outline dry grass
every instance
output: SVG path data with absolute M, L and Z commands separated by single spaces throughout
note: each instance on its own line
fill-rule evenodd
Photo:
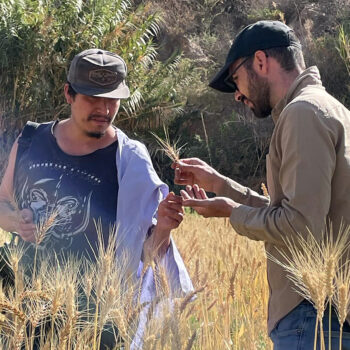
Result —
M 177 244 L 182 253 L 195 287 L 202 286 L 206 280 L 207 285 L 203 292 L 199 294 L 197 300 L 189 306 L 189 320 L 195 325 L 198 332 L 198 337 L 195 348 L 202 349 L 240 349 L 244 350 L 267 349 L 272 349 L 272 345 L 267 335 L 266 323 L 267 311 L 268 289 L 266 278 L 266 261 L 263 244 L 251 241 L 236 234 L 227 220 L 221 219 L 206 219 L 193 215 L 187 215 L 184 224 L 180 226 L 175 235 Z
M 144 335 L 144 349 L 245 349 L 272 349 L 271 345 L 266 333 L 266 313 L 268 289 L 265 277 L 265 258 L 262 244 L 254 243 L 236 235 L 227 221 L 216 219 L 204 219 L 194 215 L 187 215 L 184 222 L 174 235 L 194 283 L 196 290 L 195 301 L 192 295 L 169 302 L 169 287 L 165 282 L 164 271 L 157 269 L 158 296 L 155 303 L 135 304 L 136 287 L 132 280 L 124 274 L 124 263 L 112 264 L 111 248 L 100 246 L 97 264 L 90 264 L 70 258 L 58 267 L 39 260 L 34 280 L 25 277 L 24 268 L 19 261 L 23 251 L 18 246 L 11 251 L 10 261 L 15 270 L 16 281 L 15 286 L 5 290 L 0 289 L 0 306 L 2 313 L 0 321 L 1 342 L 5 347 L 13 349 L 31 349 L 35 340 L 41 334 L 39 338 L 42 349 L 100 349 L 100 341 L 102 330 L 112 323 L 117 327 L 124 340 L 125 349 L 131 349 L 132 340 L 137 332 L 138 322 L 140 316 L 149 320 Z M 82 306 L 81 300 L 88 300 L 87 307 Z

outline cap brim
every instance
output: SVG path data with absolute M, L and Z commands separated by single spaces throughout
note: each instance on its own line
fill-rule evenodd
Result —
M 78 93 L 89 96 L 103 97 L 108 98 L 112 98 L 125 99 L 129 97 L 130 97 L 130 93 L 129 89 L 126 84 L 123 82 L 119 84 L 117 88 L 112 90 L 108 91 L 108 89 L 88 88 L 84 88 L 77 86 L 79 85 L 71 84 L 71 85 L 74 90 Z
M 209 84 L 209 86 L 221 92 L 232 93 L 236 91 L 231 87 L 229 86 L 225 83 L 225 80 L 229 73 L 229 68 L 232 62 L 229 62 L 225 64 L 225 65 L 215 76 L 211 81 Z

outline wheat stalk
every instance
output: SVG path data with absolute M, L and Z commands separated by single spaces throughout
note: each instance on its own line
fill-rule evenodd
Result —
M 170 328 L 172 335 L 172 349 L 177 350 L 181 350 L 181 335 L 179 326 L 180 322 L 180 307 L 179 300 L 175 300 L 175 305 L 174 309 L 170 323 Z
M 198 274 L 196 285 L 203 285 L 207 277 L 210 282 L 203 293 L 196 292 L 196 299 L 189 295 L 176 299 L 176 313 L 173 317 L 173 304 L 167 299 L 160 281 L 158 287 L 159 295 L 153 307 L 147 307 L 149 320 L 144 338 L 149 349 L 184 349 L 193 347 L 204 350 L 220 348 L 252 349 L 262 336 L 267 350 L 271 348 L 264 326 L 265 312 L 265 304 L 268 293 L 268 288 L 259 265 L 264 263 L 263 246 L 259 243 L 253 243 L 233 233 L 226 227 L 219 227 L 221 221 L 214 220 L 204 221 L 193 215 L 174 234 L 177 244 L 191 275 Z M 39 255 L 41 260 L 34 282 L 24 276 L 22 261 L 17 261 L 19 292 L 15 298 L 14 288 L 0 292 L 0 299 L 14 305 L 27 319 L 33 316 L 33 307 L 39 302 L 47 304 L 51 319 L 55 317 L 53 337 L 48 333 L 53 331 L 44 327 L 43 322 L 38 322 L 38 330 L 40 326 L 40 349 L 57 349 L 68 350 L 70 335 L 70 347 L 79 350 L 92 350 L 94 343 L 94 320 L 85 320 L 82 316 L 86 313 L 85 295 L 91 295 L 91 309 L 95 306 L 97 285 L 101 273 L 102 263 L 96 269 L 97 262 L 86 267 L 82 263 L 60 260 L 53 264 L 45 264 L 46 257 Z M 133 327 L 138 325 L 139 315 L 149 304 L 136 302 L 137 289 L 131 278 L 127 278 L 123 261 L 116 264 L 113 256 L 109 275 L 102 289 L 98 318 L 98 333 L 105 319 L 116 323 L 120 335 L 124 340 L 125 349 L 130 349 L 130 340 L 135 332 Z M 2 344 L 5 349 L 15 349 L 15 337 L 18 344 L 22 341 L 22 347 L 30 348 L 29 343 L 23 343 L 20 324 L 21 320 L 17 317 L 17 323 L 13 322 L 15 315 L 11 312 L 6 310 L 8 318 L 0 322 L 1 328 Z M 76 308 L 70 314 L 75 316 L 70 324 L 67 309 L 71 309 L 67 300 L 70 283 L 74 286 Z M 237 337 L 237 344 L 231 345 L 230 340 L 232 325 L 236 322 L 238 328 L 232 337 Z M 231 279 L 234 286 L 234 300 L 227 296 Z M 324 267 L 324 280 L 326 283 L 328 274 Z M 113 309 L 108 311 L 108 303 L 113 303 Z M 78 290 L 82 291 L 82 300 L 77 294 Z M 334 292 L 334 299 L 339 291 L 337 287 Z M 81 270 L 77 272 L 77 266 L 84 266 Z M 179 334 L 179 339 L 175 338 L 173 334 Z M 106 254 L 107 246 L 101 253 Z M 205 279 L 202 271 L 207 271 Z M 8 299 L 8 293 L 13 299 Z M 195 259 L 193 253 L 196 249 Z M 97 261 L 102 259 L 97 256 Z
M 196 330 L 194 331 L 193 332 L 191 337 L 190 337 L 184 350 L 191 350 L 192 347 L 197 337 L 198 331 Z
M 336 285 L 334 302 L 340 326 L 339 346 L 339 350 L 343 349 L 342 348 L 342 344 L 343 326 L 346 319 L 347 315 L 350 311 L 350 292 L 349 288 L 350 284 L 350 262 L 347 258 L 345 265 L 339 267 L 337 271 L 335 282 Z
M 154 133 L 150 132 L 155 138 L 158 144 L 160 145 L 161 149 L 174 163 L 179 162 L 180 158 L 181 151 L 186 144 L 183 145 L 179 147 L 178 146 L 179 139 L 172 144 L 170 141 L 169 135 L 167 130 L 164 125 L 164 128 L 165 140 L 160 137 Z
M 100 314 L 99 327 L 100 331 L 98 343 L 100 344 L 101 343 L 101 339 L 103 328 L 105 324 L 116 301 L 116 292 L 115 287 L 111 286 L 107 289 L 105 297 L 101 304 L 101 310 Z
M 296 291 L 315 306 L 317 313 L 317 319 L 320 324 L 321 338 L 321 347 L 324 348 L 323 326 L 322 321 L 324 314 L 326 300 L 328 299 L 331 314 L 331 302 L 334 291 L 334 282 L 336 267 L 349 246 L 349 229 L 341 227 L 335 240 L 331 225 L 329 225 L 329 230 L 324 233 L 320 242 L 317 241 L 313 234 L 308 231 L 307 237 L 298 234 L 296 239 L 286 238 L 284 240 L 287 250 L 281 249 L 277 249 L 284 260 L 283 262 L 270 255 L 268 256 L 271 260 L 280 265 L 287 271 L 288 276 L 297 287 Z M 314 348 L 316 348 L 316 343 L 317 331 L 315 331 L 315 337 Z M 331 329 L 329 324 L 329 331 Z
M 324 257 L 326 272 L 326 286 L 327 296 L 329 303 L 329 334 L 328 341 L 329 339 L 328 349 L 331 349 L 331 322 L 332 300 L 334 292 L 334 280 L 336 277 L 336 268 L 339 264 L 344 254 L 348 250 L 349 244 L 350 228 L 348 227 L 341 226 L 338 233 L 338 234 L 335 240 L 332 226 L 330 223 L 328 233 L 325 234 L 325 239 L 323 239 L 321 243 L 321 247 Z
M 263 195 L 268 198 L 270 198 L 267 188 L 264 182 L 263 184 L 262 182 L 261 187 L 262 192 L 263 190 Z
M 60 212 L 56 209 L 50 212 L 47 208 L 45 215 L 41 217 L 40 218 L 38 222 L 36 224 L 35 241 L 36 245 L 40 245 L 41 243 L 44 239 L 48 231 L 52 228 L 60 224 L 59 223 L 56 219 L 59 213 Z

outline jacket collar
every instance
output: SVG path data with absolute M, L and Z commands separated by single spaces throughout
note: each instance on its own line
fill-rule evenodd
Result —
M 290 87 L 285 97 L 280 100 L 273 109 L 271 113 L 272 118 L 275 124 L 276 124 L 279 116 L 288 103 L 292 101 L 300 92 L 304 87 L 312 85 L 317 85 L 322 86 L 319 70 L 316 66 L 311 66 L 302 72 L 295 80 Z

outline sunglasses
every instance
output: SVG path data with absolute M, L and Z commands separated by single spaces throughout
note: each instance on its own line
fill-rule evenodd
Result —
M 234 91 L 231 92 L 237 92 L 235 91 L 239 90 L 235 82 L 234 82 L 232 77 L 233 77 L 241 66 L 251 58 L 251 56 L 250 56 L 246 58 L 235 68 L 236 69 L 232 72 L 230 72 L 228 76 L 224 79 L 224 83 L 228 86 Z

